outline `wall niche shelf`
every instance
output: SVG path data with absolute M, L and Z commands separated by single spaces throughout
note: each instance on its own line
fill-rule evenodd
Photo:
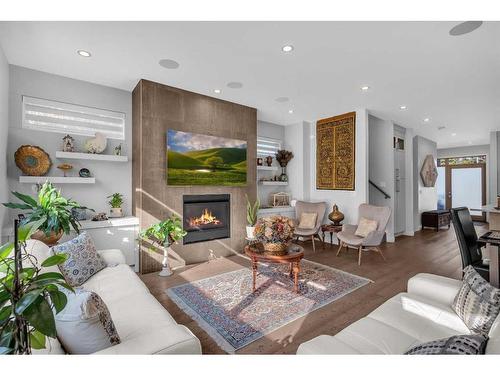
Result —
M 39 183 L 42 184 L 47 181 L 56 184 L 95 184 L 95 178 L 93 177 L 86 178 L 80 177 L 66 177 L 44 176 L 19 176 L 19 183 L 28 183 L 35 184 Z
M 259 181 L 260 184 L 263 185 L 281 186 L 284 186 L 288 185 L 288 182 L 278 181 Z
M 70 152 L 56 151 L 56 158 L 65 159 L 69 159 L 92 160 L 98 161 L 119 162 L 127 162 L 129 157 L 121 155 L 97 154 L 84 153 L 74 152 Z
M 277 171 L 278 169 L 278 167 L 276 166 L 257 166 L 257 170 L 268 171 Z

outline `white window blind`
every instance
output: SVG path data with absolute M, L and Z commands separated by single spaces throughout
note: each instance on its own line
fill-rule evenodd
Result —
M 22 126 L 24 128 L 42 131 L 90 136 L 94 136 L 97 131 L 104 134 L 107 138 L 125 140 L 125 114 L 120 112 L 111 111 L 66 103 L 24 96 L 22 98 Z
M 257 140 L 257 155 L 260 156 L 270 156 L 268 155 L 275 157 L 276 152 L 281 149 L 281 143 L 280 141 L 275 139 L 269 138 L 258 137 Z

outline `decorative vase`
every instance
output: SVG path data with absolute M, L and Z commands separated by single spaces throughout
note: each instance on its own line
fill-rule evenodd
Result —
M 255 227 L 256 226 L 248 226 L 247 224 L 246 229 L 247 239 L 254 239 L 255 237 L 254 233 Z
M 280 255 L 285 254 L 289 244 L 287 243 L 277 242 L 279 243 L 274 243 L 268 242 L 270 243 L 263 243 L 264 250 L 268 253 L 274 255 Z
M 173 273 L 169 265 L 168 258 L 168 250 L 170 247 L 171 243 L 167 240 L 164 244 L 163 249 L 163 254 L 162 269 L 159 273 L 159 276 L 164 277 L 171 276 Z
M 280 176 L 279 175 L 279 180 L 282 182 L 288 182 L 288 177 L 286 173 L 286 167 L 282 167 L 282 172 Z
M 38 240 L 44 243 L 48 246 L 54 246 L 60 239 L 63 235 L 63 231 L 61 230 L 58 232 L 51 231 L 47 236 L 42 230 L 38 230 L 30 236 L 33 239 Z
M 109 217 L 114 218 L 118 218 L 123 216 L 123 211 L 121 207 L 117 207 L 119 208 L 110 208 L 110 213 Z
M 332 209 L 332 211 L 328 216 L 328 218 L 332 221 L 334 225 L 340 225 L 340 223 L 344 218 L 344 214 L 338 210 L 338 207 L 335 203 Z
M 272 156 L 267 156 L 265 159 L 265 161 L 268 167 L 269 165 L 269 167 L 273 165 L 272 164 L 273 159 Z

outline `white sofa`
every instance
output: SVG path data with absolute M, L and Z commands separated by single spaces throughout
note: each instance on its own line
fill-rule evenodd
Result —
M 334 336 L 322 335 L 300 345 L 296 354 L 403 354 L 414 345 L 459 334 L 471 334 L 468 329 L 451 307 L 453 301 L 461 286 L 461 281 L 430 274 L 418 274 L 408 281 L 407 292 L 398 294 L 387 301 L 367 316 L 352 324 Z M 489 339 L 486 350 L 486 354 L 500 354 L 500 314 L 496 319 L 489 333 Z
M 96 292 L 106 303 L 121 340 L 121 343 L 95 353 L 93 354 L 201 354 L 201 346 L 199 341 L 187 327 L 177 324 L 167 311 L 155 298 L 136 274 L 126 263 L 123 253 L 118 249 L 100 250 L 99 253 L 108 266 L 90 278 L 87 282 L 82 285 L 85 289 Z M 39 263 L 49 256 L 49 248 L 44 244 L 38 241 L 30 240 L 27 247 L 28 252 L 36 256 Z M 35 354 L 63 354 L 65 353 L 58 340 L 51 340 L 50 345 L 47 349 L 39 351 Z M 47 270 L 58 272 L 57 266 Z

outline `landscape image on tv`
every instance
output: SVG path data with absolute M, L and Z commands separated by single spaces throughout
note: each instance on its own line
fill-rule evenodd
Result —
M 167 185 L 185 186 L 190 185 L 246 186 L 247 156 L 247 145 L 246 141 L 224 138 L 173 130 L 169 129 L 167 133 Z

